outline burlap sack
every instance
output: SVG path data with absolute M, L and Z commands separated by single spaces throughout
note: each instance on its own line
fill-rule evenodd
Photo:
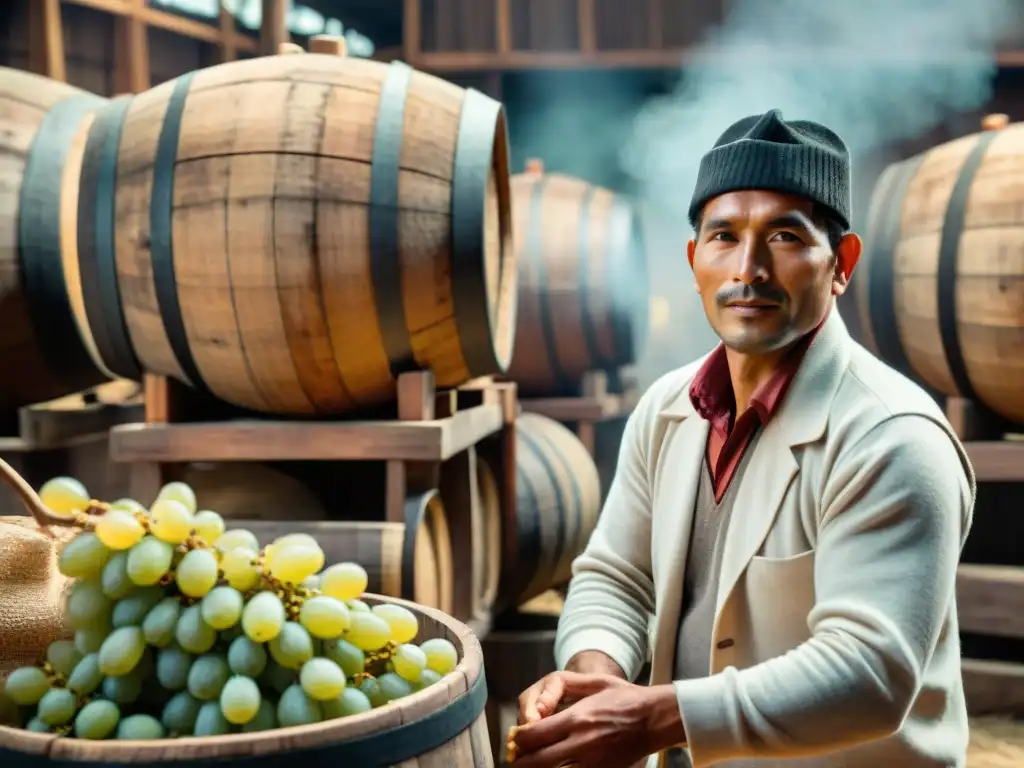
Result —
M 72 582 L 58 572 L 57 555 L 63 545 L 78 531 L 70 528 L 52 528 L 52 537 L 40 529 L 33 517 L 0 517 L 0 687 L 11 670 L 40 660 L 50 642 L 72 635 L 63 618 L 64 598 Z

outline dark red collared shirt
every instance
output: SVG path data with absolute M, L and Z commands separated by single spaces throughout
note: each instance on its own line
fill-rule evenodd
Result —
M 773 375 L 758 388 L 752 396 L 749 407 L 737 417 L 735 399 L 724 345 L 720 344 L 711 354 L 691 382 L 689 394 L 695 409 L 699 415 L 710 423 L 706 455 L 715 491 L 716 503 L 721 501 L 738 466 L 757 429 L 767 423 L 779 407 L 813 339 L 824 323 L 824 320 L 816 329 L 800 340 L 780 362 Z

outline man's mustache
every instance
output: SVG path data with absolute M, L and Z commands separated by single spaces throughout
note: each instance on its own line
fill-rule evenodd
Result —
M 740 283 L 724 287 L 716 294 L 716 299 L 719 306 L 724 306 L 732 302 L 758 300 L 782 304 L 786 298 L 785 292 L 766 284 L 744 284 Z

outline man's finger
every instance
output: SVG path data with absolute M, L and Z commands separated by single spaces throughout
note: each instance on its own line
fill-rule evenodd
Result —
M 517 747 L 517 752 L 521 757 L 528 753 L 532 753 L 563 741 L 572 735 L 572 713 L 567 710 L 542 719 L 522 725 L 515 729 L 514 741 Z
M 573 739 L 567 739 L 530 753 L 520 752 L 514 763 L 514 768 L 558 768 L 581 765 L 576 761 L 579 757 L 579 747 Z M 545 719 L 542 723 L 549 722 Z
M 537 697 L 534 706 L 535 717 L 527 717 L 527 722 L 532 722 L 551 715 L 557 711 L 558 705 L 565 693 L 565 682 L 561 675 L 556 674 L 545 679 L 545 685 Z

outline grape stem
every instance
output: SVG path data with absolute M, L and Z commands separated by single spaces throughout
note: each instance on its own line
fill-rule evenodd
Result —
M 64 517 L 54 514 L 42 501 L 39 496 L 25 480 L 5 461 L 0 458 L 0 479 L 15 492 L 42 530 L 50 534 L 49 526 L 70 527 L 80 524 L 72 517 Z

